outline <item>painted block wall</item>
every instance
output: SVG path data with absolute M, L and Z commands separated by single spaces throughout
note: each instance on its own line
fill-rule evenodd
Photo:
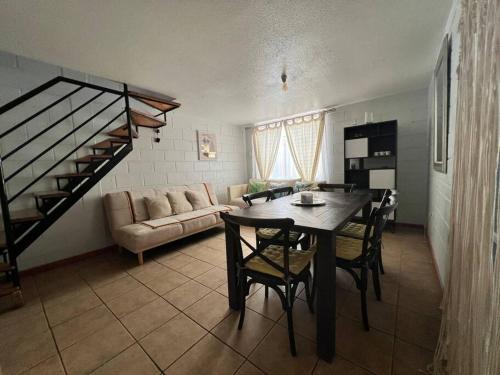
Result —
M 449 261 L 448 240 L 450 229 L 450 218 L 453 172 L 453 162 L 457 101 L 457 70 L 459 55 L 459 41 L 458 26 L 460 15 L 460 5 L 458 1 L 455 1 L 450 14 L 443 36 L 447 33 L 451 36 L 450 91 L 450 100 L 448 134 L 448 152 L 447 173 L 445 174 L 435 171 L 432 166 L 433 154 L 433 134 L 431 134 L 430 140 L 429 159 L 430 163 L 429 170 L 429 196 L 428 225 L 427 232 L 433 251 L 441 283 L 443 286 L 447 276 Z M 429 100 L 428 104 L 430 129 L 432 129 L 432 120 L 431 118 L 433 98 L 433 81 L 431 80 L 429 88 Z M 436 61 L 439 53 L 440 52 L 436 51 Z
M 425 225 L 427 221 L 427 194 L 429 155 L 428 150 L 429 146 L 428 99 L 428 88 L 423 88 L 417 90 L 337 107 L 336 112 L 329 114 L 332 118 L 334 128 L 333 141 L 333 183 L 344 183 L 344 128 L 355 125 L 364 124 L 364 112 L 373 112 L 374 122 L 393 120 L 398 120 L 397 179 L 397 188 L 400 198 L 397 221 L 403 223 Z
M 167 184 L 173 185 L 206 182 L 212 183 L 220 201 L 226 202 L 226 189 L 228 185 L 242 183 L 247 179 L 244 128 L 221 123 L 210 122 L 205 119 L 191 115 L 189 107 L 184 105 L 167 115 L 167 126 L 160 129 L 161 143 L 153 143 L 153 130 L 139 128 L 139 139 L 134 139 L 134 150 L 32 245 L 19 258 L 20 269 L 26 269 L 108 246 L 113 243 L 108 231 L 101 197 L 107 192 L 151 188 Z M 0 106 L 56 76 L 61 75 L 121 90 L 121 85 L 105 79 L 13 55 L 8 53 L 0 52 Z M 118 102 L 64 142 L 56 149 L 44 155 L 36 162 L 14 178 L 8 187 L 10 193 L 17 191 L 64 156 L 122 109 L 124 102 Z M 106 94 L 93 106 L 62 122 L 59 126 L 43 135 L 32 145 L 15 154 L 4 163 L 4 171 L 8 174 L 18 168 L 55 141 L 115 98 Z M 0 141 L 0 150 L 3 155 L 24 140 L 32 136 L 95 94 L 85 88 L 73 97 L 52 108 L 49 112 Z M 0 132 L 4 130 L 73 89 L 64 85 L 53 89 L 47 94 L 38 98 L 12 113 L 0 116 Z M 218 159 L 214 161 L 198 161 L 196 130 L 204 130 L 216 134 L 218 146 Z M 55 188 L 55 179 L 48 178 L 25 193 L 17 200 L 13 209 L 35 207 L 30 191 L 42 191 Z M 49 174 L 74 171 L 74 164 L 67 160 Z M 133 106 L 138 109 L 155 113 L 151 108 L 134 101 Z M 80 151 L 68 159 L 91 153 L 89 149 Z M 115 123 L 116 127 L 125 122 L 123 118 Z M 91 144 L 107 137 L 95 138 Z

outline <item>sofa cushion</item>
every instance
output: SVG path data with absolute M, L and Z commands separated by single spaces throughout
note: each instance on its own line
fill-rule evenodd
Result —
M 148 213 L 146 204 L 143 197 L 153 197 L 157 195 L 157 191 L 153 189 L 146 189 L 148 190 L 134 191 L 127 191 L 134 219 L 134 222 L 141 222 L 150 218 Z
M 236 207 L 243 208 L 248 207 L 247 203 L 244 201 L 242 197 L 238 197 L 240 198 L 234 198 L 230 200 L 229 204 L 233 206 L 238 206 Z
M 184 213 L 172 216 L 171 218 L 179 221 L 183 228 L 184 234 L 188 234 L 200 231 L 202 229 L 216 224 L 217 220 L 213 210 L 206 208 L 207 209 L 198 210 Z
M 114 237 L 117 243 L 127 249 L 133 252 L 140 252 L 160 245 L 177 238 L 183 234 L 183 229 L 180 223 L 175 222 L 168 225 L 161 226 L 154 229 L 141 223 L 127 225 L 116 230 Z
M 151 220 L 163 218 L 172 215 L 172 209 L 169 202 L 168 198 L 164 195 L 158 195 L 154 197 L 144 197 L 145 205 L 146 203 L 148 213 Z
M 185 192 L 168 192 L 167 195 L 169 201 L 173 211 L 175 214 L 179 214 L 187 212 L 193 211 L 193 207 L 186 197 Z
M 130 200 L 127 192 L 116 192 L 114 193 L 109 193 L 105 195 L 104 200 L 105 209 L 109 225 L 112 233 L 114 232 L 114 230 L 126 225 L 134 223 L 134 220 L 130 203 Z
M 187 190 L 185 193 L 186 197 L 191 204 L 193 208 L 193 210 L 198 210 L 206 208 L 210 206 L 210 202 L 206 199 L 206 195 L 199 191 L 191 190 Z

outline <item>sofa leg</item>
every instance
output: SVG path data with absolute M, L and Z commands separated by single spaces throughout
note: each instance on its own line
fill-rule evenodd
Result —
M 143 265 L 144 261 L 143 260 L 143 254 L 142 252 L 137 254 L 138 256 L 138 261 L 139 265 Z

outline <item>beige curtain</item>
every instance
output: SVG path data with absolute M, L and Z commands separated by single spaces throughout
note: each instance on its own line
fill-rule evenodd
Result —
M 495 193 L 499 131 L 498 71 L 499 67 L 500 0 L 463 0 L 460 27 L 460 51 L 458 73 L 458 94 L 456 128 L 454 151 L 451 227 L 449 242 L 450 263 L 448 278 L 443 301 L 443 313 L 441 330 L 433 368 L 437 374 L 470 375 L 487 375 L 500 374 L 500 262 L 498 250 L 495 258 L 493 225 L 494 221 Z
M 276 161 L 278 151 L 281 137 L 282 127 L 283 129 L 282 122 L 275 122 L 254 128 L 252 140 L 253 142 L 254 154 L 255 160 L 260 177 L 260 178 L 265 180 L 269 179 Z
M 303 181 L 314 181 L 317 173 L 321 151 L 321 147 L 324 130 L 324 112 L 311 115 L 302 116 L 287 120 L 284 123 L 287 138 L 291 153 L 297 170 Z

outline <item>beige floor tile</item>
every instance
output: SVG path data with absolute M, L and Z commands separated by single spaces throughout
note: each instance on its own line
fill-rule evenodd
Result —
M 156 259 L 158 262 L 174 270 L 178 270 L 183 267 L 195 261 L 196 259 L 192 257 L 186 255 L 180 252 L 176 252 L 166 257 L 160 257 Z
M 213 265 L 196 259 L 196 260 L 183 267 L 179 268 L 178 271 L 179 272 L 186 276 L 190 278 L 195 278 L 200 275 L 215 267 Z
M 92 290 L 87 290 L 87 291 L 64 303 L 51 306 L 45 308 L 46 315 L 50 325 L 54 326 L 81 314 L 102 304 L 101 300 L 97 296 Z
M 96 267 L 91 267 L 88 269 L 79 272 L 83 278 L 88 282 L 91 287 L 95 289 L 106 285 L 123 277 L 127 276 L 122 267 L 117 264 L 104 263 Z
M 190 306 L 206 295 L 212 291 L 205 286 L 193 280 L 191 280 L 186 283 L 169 292 L 163 296 L 164 298 L 178 309 L 183 310 Z
M 367 303 L 368 316 L 370 327 L 383 331 L 392 335 L 395 333 L 396 321 L 396 314 L 397 306 L 382 302 L 369 299 Z M 340 314 L 345 317 L 359 321 L 361 325 L 362 320 L 361 305 L 360 293 L 347 293 L 346 299 L 344 301 Z
M 273 321 L 249 309 L 246 309 L 244 324 L 241 330 L 238 330 L 238 324 L 240 316 L 240 312 L 233 312 L 213 329 L 212 333 L 225 343 L 244 356 L 248 356 L 251 352 L 270 330 L 275 325 Z
M 250 361 L 267 374 L 288 375 L 295 374 L 299 375 L 311 373 L 317 361 L 316 350 L 315 344 L 311 341 L 296 335 L 296 340 L 297 356 L 293 357 L 290 352 L 288 333 L 287 330 L 279 325 L 275 325 L 271 331 L 257 347 L 249 357 Z
M 208 332 L 206 331 L 183 314 L 180 314 L 170 320 L 165 324 L 142 339 L 140 343 L 143 348 L 161 369 L 165 369 L 169 366 Z
M 99 330 L 104 328 L 116 320 L 112 313 L 103 305 L 97 307 L 54 327 L 53 332 L 59 350 L 62 350 L 68 347 Z
M 439 334 L 440 324 L 440 319 L 420 314 L 415 313 L 400 307 L 398 311 L 397 327 L 396 336 L 407 342 L 412 343 L 433 351 L 436 346 Z
M 244 363 L 236 373 L 236 375 L 265 375 L 264 372 L 263 372 L 250 362 L 249 361 L 245 361 Z
M 295 333 L 299 334 L 311 340 L 316 340 L 316 326 L 317 318 L 316 314 L 311 313 L 307 304 L 307 303 L 299 299 L 297 299 L 294 304 L 293 309 L 293 320 Z M 287 315 L 284 313 L 278 323 L 283 327 L 287 328 Z
M 393 375 L 420 374 L 426 373 L 427 366 L 432 363 L 434 354 L 433 352 L 402 341 L 396 338 L 393 367 Z
M 130 347 L 96 370 L 91 374 L 98 375 L 112 375 L 116 374 L 125 375 L 148 375 L 159 374 L 159 370 L 139 345 L 135 344 Z
M 11 322 L 10 324 L 0 325 L 0 337 L 3 337 L 0 341 L 0 348 L 4 346 L 7 343 L 15 341 L 25 340 L 34 335 L 40 334 L 48 330 L 49 327 L 44 312 L 28 315 L 21 319 Z
M 118 297 L 142 285 L 142 284 L 130 276 L 125 276 L 102 287 L 95 289 L 96 294 L 106 303 L 107 303 L 113 299 Z
M 194 304 L 187 308 L 184 312 L 195 321 L 206 329 L 210 330 L 231 313 L 231 309 L 229 307 L 228 299 L 217 292 L 212 292 L 207 295 Z
M 202 242 L 203 245 L 214 249 L 216 250 L 220 250 L 225 251 L 226 246 L 225 245 L 225 240 L 217 237 L 216 236 L 207 239 L 203 241 Z
M 188 351 L 184 355 L 165 371 L 165 374 L 203 375 L 207 374 L 228 375 L 233 374 L 238 369 L 245 359 L 230 348 L 222 343 L 213 336 L 208 334 Z
M 137 265 L 133 268 L 126 270 L 130 275 L 142 283 L 146 283 L 152 280 L 157 277 L 159 277 L 163 275 L 170 270 L 164 266 L 156 261 L 151 260 L 141 265 Z
M 276 321 L 280 319 L 284 312 L 281 302 L 277 294 L 274 290 L 270 289 L 268 298 L 265 298 L 265 294 L 264 287 L 262 287 L 248 298 L 247 296 L 246 306 L 251 309 L 271 319 Z
M 134 340 L 117 320 L 103 329 L 99 330 L 91 335 L 62 351 L 61 356 L 68 374 L 86 374 L 96 369 L 117 355 L 125 349 L 133 344 Z
M 130 313 L 121 318 L 121 321 L 137 340 L 141 339 L 143 337 L 159 327 L 178 314 L 178 310 L 162 298 L 157 298 L 157 299 Z
M 227 283 L 223 283 L 223 284 L 216 288 L 215 290 L 226 297 L 229 297 L 228 288 L 228 287 Z
M 215 267 L 203 274 L 195 278 L 195 280 L 204 285 L 212 289 L 216 289 L 221 285 L 227 282 L 227 271 L 221 268 Z
M 142 285 L 130 291 L 108 302 L 107 301 L 107 305 L 112 312 L 119 318 L 139 308 L 152 301 L 158 297 L 158 295 L 145 286 Z
M 368 375 L 372 374 L 372 373 L 354 364 L 343 359 L 338 356 L 336 356 L 331 363 L 326 362 L 322 360 L 319 361 L 313 373 L 315 375 Z
M 88 293 L 91 289 L 84 280 L 79 279 L 75 281 L 65 285 L 63 280 L 62 284 L 59 288 L 55 288 L 48 293 L 42 295 L 42 300 L 45 307 L 51 307 L 55 305 L 66 304 L 73 299 L 77 297 L 82 294 Z
M 376 374 L 390 374 L 391 370 L 392 360 L 393 336 L 387 334 L 372 328 L 369 332 L 365 331 L 360 323 L 343 317 L 337 319 L 336 351 L 339 355 L 356 364 L 371 371 Z
M 17 340 L 3 346 L 0 352 L 0 363 L 4 375 L 16 374 L 29 369 L 37 365 L 51 357 L 57 355 L 56 347 L 51 334 L 49 330 L 46 331 L 23 340 Z
M 65 373 L 61 360 L 58 354 L 54 356 L 49 358 L 43 361 L 34 367 L 25 372 L 21 373 L 24 375 L 64 375 Z
M 414 312 L 432 316 L 439 318 L 442 312 L 440 308 L 440 304 L 442 299 L 442 293 L 438 290 L 416 290 L 410 287 L 401 287 L 399 294 L 399 305 L 406 309 Z
M 189 281 L 189 278 L 173 270 L 169 270 L 169 272 L 146 283 L 147 286 L 159 295 L 163 295 L 172 290 Z
M 25 300 L 23 305 L 19 307 L 13 303 L 12 299 L 8 298 L 0 299 L 0 326 L 7 326 L 15 323 L 22 320 L 31 315 L 35 315 L 43 312 L 43 306 L 41 301 L 39 297 L 35 297 L 30 300 Z

